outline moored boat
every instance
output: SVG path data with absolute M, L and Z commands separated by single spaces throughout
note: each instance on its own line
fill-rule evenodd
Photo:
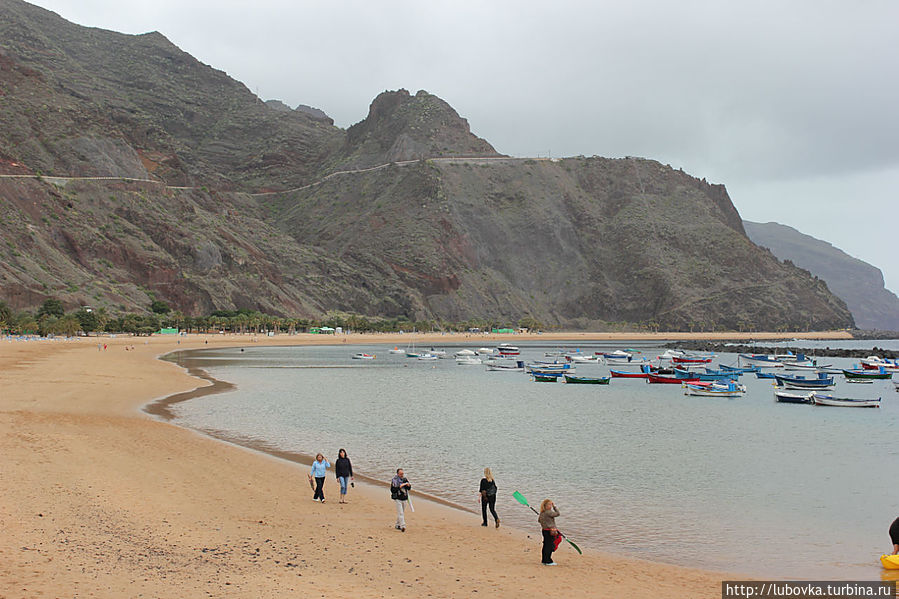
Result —
M 474 356 L 459 356 L 455 358 L 456 365 L 478 365 L 482 364 L 481 359 Z
M 352 359 L 368 360 L 372 360 L 375 359 L 375 355 L 371 354 L 363 353 L 357 353 L 352 355 Z
M 858 407 L 873 408 L 880 407 L 881 398 L 873 399 L 862 399 L 841 397 L 837 397 L 829 394 L 824 394 L 813 390 L 812 397 L 815 404 L 821 406 L 844 407 Z
M 524 372 L 525 366 L 523 361 L 509 362 L 501 362 L 497 360 L 489 360 L 484 363 L 488 371 L 519 372 Z
M 684 395 L 708 397 L 735 398 L 741 397 L 745 391 L 745 387 L 732 382 L 726 385 L 722 384 L 712 383 L 707 385 L 694 383 L 684 383 Z
M 557 382 L 558 378 L 557 376 L 551 376 L 539 374 L 534 373 L 533 376 L 534 382 Z
M 812 395 L 812 391 L 804 394 L 792 393 L 778 389 L 774 392 L 777 402 L 786 403 L 809 404 L 813 404 Z
M 616 378 L 641 378 L 645 379 L 647 377 L 647 373 L 642 371 L 638 372 L 622 371 L 618 370 L 610 369 L 610 373 L 611 377 Z
M 405 350 L 399 348 L 395 346 L 395 347 L 389 350 L 390 355 L 391 354 L 400 354 L 400 355 L 405 353 Z
M 872 370 L 856 369 L 843 369 L 842 371 L 846 379 L 891 379 L 893 373 L 888 371 L 882 367 L 876 371 Z
M 611 377 L 589 377 L 575 376 L 567 374 L 563 374 L 564 379 L 567 384 L 593 384 L 608 385 Z
M 699 382 L 699 378 L 678 378 L 677 376 L 663 375 L 650 372 L 646 374 L 646 379 L 648 383 L 657 384 L 681 384 L 685 382 Z
M 774 375 L 777 385 L 782 386 L 789 385 L 790 388 L 811 389 L 820 389 L 834 386 L 834 378 L 824 373 L 818 373 L 817 378 L 809 378 L 802 376 L 791 376 L 779 374 Z

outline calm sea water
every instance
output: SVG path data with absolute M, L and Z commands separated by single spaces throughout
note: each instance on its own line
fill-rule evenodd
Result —
M 305 454 L 325 453 L 333 463 L 338 447 L 347 448 L 355 470 L 386 481 L 400 465 L 417 488 L 477 510 L 477 490 L 484 466 L 492 467 L 501 491 L 496 506 L 504 523 L 536 532 L 535 516 L 510 497 L 519 489 L 535 506 L 544 497 L 554 498 L 561 511 L 559 527 L 583 546 L 672 563 L 762 576 L 859 579 L 881 577 L 878 556 L 890 548 L 887 528 L 899 512 L 896 477 L 899 470 L 899 395 L 888 380 L 857 386 L 840 381 L 836 393 L 860 397 L 884 396 L 881 409 L 844 409 L 775 403 L 771 381 L 743 375 L 749 393 L 735 400 L 684 396 L 678 385 L 648 385 L 639 379 L 613 379 L 610 386 L 534 383 L 523 373 L 488 372 L 483 366 L 458 366 L 451 358 L 431 364 L 389 354 L 385 346 L 214 349 L 192 354 L 192 362 L 217 378 L 236 383 L 237 391 L 190 400 L 175 407 L 178 424 Z M 521 344 L 524 359 L 542 358 L 546 345 Z M 604 365 L 578 365 L 578 374 L 608 374 Z M 355 350 L 375 353 L 377 360 L 362 362 L 350 358 Z M 736 355 L 721 354 L 716 362 L 735 364 Z M 662 350 L 644 345 L 644 355 L 655 356 Z M 579 345 L 586 352 L 613 344 Z M 826 359 L 838 366 L 849 367 L 851 360 Z M 385 521 L 392 519 L 385 489 Z

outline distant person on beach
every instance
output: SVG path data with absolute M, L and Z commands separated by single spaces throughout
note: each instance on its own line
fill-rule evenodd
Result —
M 320 500 L 321 504 L 325 502 L 325 498 L 323 492 L 323 486 L 326 474 L 326 470 L 331 464 L 325 460 L 323 454 L 318 453 L 315 460 L 312 464 L 309 476 L 310 480 L 313 478 L 315 479 L 315 487 L 313 500 Z
M 408 499 L 408 490 L 412 487 L 405 475 L 402 468 L 398 468 L 395 475 L 391 481 L 391 498 L 395 501 L 397 514 L 395 529 L 405 532 L 405 517 L 404 519 L 405 506 Z
M 339 503 L 346 503 L 347 488 L 348 480 L 354 480 L 351 463 L 344 448 L 339 449 L 338 457 L 335 463 L 335 474 L 340 486 L 340 499 Z
M 541 502 L 538 520 L 542 528 L 543 539 L 542 552 L 542 564 L 552 566 L 556 565 L 552 558 L 552 554 L 558 547 L 562 538 L 560 533 L 556 526 L 555 520 L 560 514 L 551 499 L 545 499 Z
M 482 513 L 482 526 L 488 526 L 487 510 L 488 506 L 495 521 L 495 527 L 499 529 L 500 521 L 495 510 L 495 506 L 497 493 L 497 488 L 490 467 L 484 468 L 484 478 L 481 478 L 479 492 L 480 494 L 479 499 L 481 503 Z
M 899 554 L 899 518 L 898 516 L 891 525 L 889 529 L 889 533 L 893 546 L 893 555 Z

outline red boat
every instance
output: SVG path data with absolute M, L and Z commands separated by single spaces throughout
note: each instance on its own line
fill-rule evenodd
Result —
M 701 358 L 679 357 L 672 357 L 671 359 L 673 363 L 682 364 L 702 364 L 711 363 L 712 358 Z
M 699 382 L 699 379 L 687 379 L 670 376 L 666 376 L 649 373 L 646 376 L 648 383 L 660 383 L 671 384 L 692 383 Z
M 617 378 L 647 378 L 647 372 L 631 372 L 614 370 L 610 370 L 611 376 Z

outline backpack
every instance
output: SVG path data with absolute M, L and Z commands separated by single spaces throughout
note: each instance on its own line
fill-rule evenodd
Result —
M 490 497 L 495 496 L 497 493 L 497 485 L 496 487 L 495 481 L 489 481 L 489 485 L 487 489 L 485 491 L 486 495 Z

